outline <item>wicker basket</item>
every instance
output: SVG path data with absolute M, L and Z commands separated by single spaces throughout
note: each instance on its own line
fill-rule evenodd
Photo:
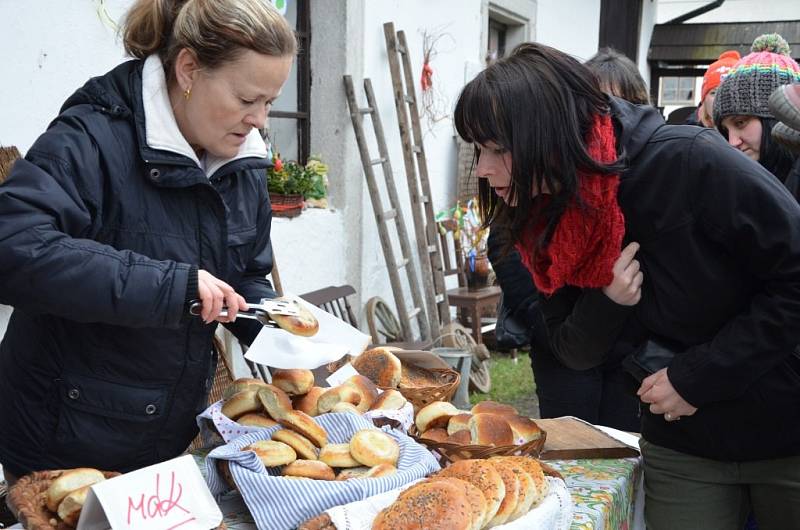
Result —
M 298 194 L 285 195 L 281 194 L 269 193 L 269 195 L 272 211 L 274 217 L 296 217 L 302 212 L 304 201 L 303 196 Z
M 433 374 L 435 379 L 439 381 L 439 384 L 432 386 L 400 386 L 396 389 L 413 405 L 415 414 L 418 410 L 435 401 L 450 401 L 452 397 L 455 393 L 460 383 L 460 374 L 453 369 L 437 368 L 426 369 Z M 378 387 L 384 390 L 391 389 L 388 387 Z
M 438 455 L 442 467 L 455 461 L 469 459 L 485 459 L 494 456 L 516 456 L 520 455 L 538 457 L 544 446 L 546 438 L 546 432 L 542 429 L 542 437 L 520 445 L 495 446 L 477 445 L 462 445 L 446 442 L 442 442 L 419 437 L 416 427 L 412 426 L 408 434 L 416 441 Z
M 25 529 L 32 530 L 73 530 L 70 526 L 59 520 L 57 516 L 46 507 L 46 492 L 52 482 L 62 474 L 65 470 L 37 471 L 20 478 L 10 490 L 8 496 L 8 505 L 12 512 Z M 120 475 L 120 473 L 103 471 L 105 478 L 111 478 Z

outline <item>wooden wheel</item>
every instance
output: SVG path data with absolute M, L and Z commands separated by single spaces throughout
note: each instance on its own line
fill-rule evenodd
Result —
M 389 306 L 382 298 L 376 296 L 369 299 L 366 304 L 366 316 L 369 329 L 373 344 L 379 344 L 393 342 L 404 342 L 405 338 L 398 320 Z
M 485 393 L 491 392 L 491 378 L 489 368 L 489 352 L 485 345 L 476 343 L 469 330 L 462 325 L 454 322 L 443 327 L 441 331 L 442 345 L 448 347 L 455 347 L 472 353 L 472 358 L 470 376 L 470 390 Z

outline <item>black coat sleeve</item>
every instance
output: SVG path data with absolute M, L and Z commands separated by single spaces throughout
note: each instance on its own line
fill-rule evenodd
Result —
M 0 302 L 34 313 L 51 314 L 82 322 L 102 322 L 133 327 L 177 327 L 183 316 L 190 265 L 168 260 L 155 260 L 128 250 L 119 250 L 90 238 L 97 232 L 97 220 L 102 209 L 103 176 L 97 144 L 83 129 L 79 120 L 60 118 L 32 147 L 25 158 L 16 162 L 8 178 L 0 189 Z
M 578 370 L 585 370 L 602 364 L 623 329 L 631 309 L 614 303 L 598 289 L 582 289 L 566 286 L 547 298 L 536 290 L 532 277 L 515 249 L 503 255 L 502 248 L 505 242 L 505 232 L 492 230 L 489 239 L 489 255 L 504 297 L 504 302 L 518 319 L 532 327 L 534 350 L 547 349 L 567 367 Z
M 769 172 L 731 148 L 712 130 L 698 136 L 687 157 L 687 173 L 694 176 L 689 199 L 697 226 L 710 241 L 721 248 L 759 281 L 762 287 L 753 297 L 748 307 L 728 320 L 709 342 L 694 346 L 674 359 L 668 369 L 669 380 L 681 396 L 694 406 L 735 398 L 742 395 L 750 384 L 785 361 L 800 342 L 800 207 L 792 196 Z

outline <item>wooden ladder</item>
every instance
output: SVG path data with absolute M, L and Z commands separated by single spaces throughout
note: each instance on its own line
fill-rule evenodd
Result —
M 427 162 L 423 141 L 414 78 L 404 31 L 395 32 L 394 23 L 388 22 L 383 25 L 393 88 L 393 92 L 403 150 L 405 168 L 423 280 L 430 327 L 433 331 L 434 338 L 438 338 L 442 326 L 450 322 L 450 309 L 445 284 L 441 246 L 438 228 L 434 215 Z
M 400 325 L 406 341 L 413 340 L 412 321 L 416 319 L 420 335 L 419 340 L 426 341 L 431 340 L 431 328 L 424 307 L 416 270 L 412 258 L 410 245 L 402 208 L 399 200 L 382 125 L 370 79 L 364 78 L 364 88 L 368 107 L 358 107 L 352 77 L 345 74 L 344 79 L 347 100 L 371 201 L 377 224 L 382 247 L 396 304 Z M 379 152 L 379 158 L 371 158 L 363 125 L 364 115 L 370 115 Z M 375 165 L 381 165 L 385 184 L 391 209 L 385 209 L 374 170 Z M 399 272 L 405 270 L 414 308 L 407 307 L 405 294 Z M 390 223 L 394 224 L 396 237 L 400 247 L 400 260 L 396 259 L 395 250 L 390 233 Z

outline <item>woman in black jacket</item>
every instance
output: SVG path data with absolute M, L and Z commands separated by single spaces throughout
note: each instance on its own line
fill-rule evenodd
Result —
M 579 369 L 564 366 L 552 352 L 560 347 L 560 330 L 575 308 L 576 297 L 572 300 L 562 296 L 564 302 L 556 312 L 551 304 L 548 321 L 542 317 L 539 296 L 530 274 L 523 264 L 517 251 L 512 249 L 504 256 L 503 249 L 508 247 L 508 231 L 498 223 L 492 226 L 488 241 L 488 254 L 498 282 L 503 291 L 503 303 L 513 314 L 516 321 L 529 329 L 531 336 L 531 359 L 541 418 L 575 416 L 591 423 L 608 426 L 627 431 L 639 432 L 639 402 L 631 391 L 632 379 L 622 368 L 621 361 L 630 350 L 624 341 L 611 346 L 600 365 L 590 364 Z M 595 75 L 602 91 L 636 104 L 650 104 L 646 86 L 635 64 L 625 56 L 609 48 L 603 48 L 584 64 Z M 622 259 L 620 272 L 624 273 L 628 264 L 634 265 L 627 273 L 635 276 L 637 263 L 633 258 L 637 246 L 633 245 Z M 619 281 L 626 282 L 627 278 L 621 273 Z M 637 287 L 641 285 L 641 279 L 637 279 Z
M 214 366 L 211 341 L 218 321 L 224 322 L 242 341 L 251 342 L 260 327 L 256 322 L 233 322 L 237 310 L 274 294 L 266 277 L 272 266 L 270 239 L 271 212 L 266 187 L 267 148 L 257 129 L 264 127 L 269 107 L 287 78 L 296 52 L 294 31 L 272 6 L 259 0 L 180 1 L 140 0 L 129 10 L 124 29 L 125 50 L 136 58 L 87 83 L 66 101 L 60 113 L 0 188 L 0 302 L 15 306 L 0 351 L 0 457 L 8 478 L 38 470 L 87 466 L 125 472 L 180 455 L 196 434 L 195 415 L 204 408 Z M 188 301 L 202 300 L 201 319 L 187 316 Z M 219 317 L 224 304 L 232 317 Z
M 800 364 L 795 347 L 800 341 L 800 207 L 787 191 L 760 166 L 735 153 L 714 130 L 664 124 L 656 110 L 603 95 L 588 70 L 567 55 L 541 44 L 522 44 L 510 56 L 488 67 L 463 89 L 454 112 L 459 136 L 481 148 L 476 170 L 487 220 L 510 226 L 511 240 L 541 293 L 544 319 L 567 298 L 575 307 L 562 329 L 555 355 L 569 367 L 601 364 L 610 345 L 624 341 L 632 351 L 653 351 L 653 344 L 668 344 L 662 367 L 643 380 L 638 392 L 643 403 L 642 438 L 648 528 L 740 528 L 752 506 L 761 528 L 790 528 L 800 517 Z M 642 274 L 641 299 L 629 309 L 610 303 L 601 290 L 612 283 L 622 248 L 633 242 L 641 245 L 636 255 Z M 635 293 L 633 277 L 627 287 Z

